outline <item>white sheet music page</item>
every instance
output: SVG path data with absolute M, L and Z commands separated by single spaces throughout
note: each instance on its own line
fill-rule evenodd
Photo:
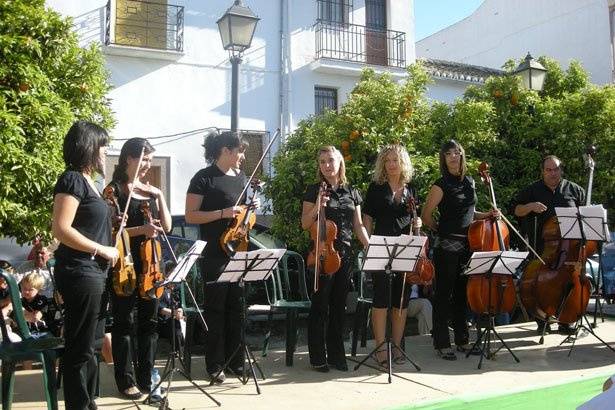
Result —
M 403 235 L 394 237 L 387 236 L 371 235 L 368 250 L 364 260 L 362 270 L 369 271 L 383 271 L 388 263 L 390 258 L 389 252 L 393 252 L 395 248 L 395 258 L 392 263 L 391 271 L 396 272 L 411 271 L 416 263 L 416 260 L 428 237 L 420 236 Z M 394 245 L 398 245 L 396 249 Z
M 583 230 L 587 240 L 594 240 L 607 242 L 610 237 L 607 222 L 607 210 L 601 205 L 582 206 L 578 208 L 574 207 L 556 207 L 555 210 L 558 220 L 562 237 L 569 239 L 581 239 L 581 234 L 577 218 L 577 210 L 583 218 Z

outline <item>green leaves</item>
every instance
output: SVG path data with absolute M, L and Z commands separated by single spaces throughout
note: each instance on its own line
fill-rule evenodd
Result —
M 76 35 L 71 30 L 71 21 L 48 9 L 42 0 L 0 0 L 0 235 L 15 236 L 20 243 L 30 241 L 37 232 L 49 237 L 53 187 L 58 176 L 64 169 L 61 152 L 64 134 L 76 119 L 95 121 L 105 127 L 114 125 L 106 94 L 109 89 L 103 57 L 96 44 L 84 49 L 79 47 Z

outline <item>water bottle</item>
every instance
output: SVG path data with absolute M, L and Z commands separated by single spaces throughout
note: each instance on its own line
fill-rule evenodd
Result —
M 152 393 L 150 397 L 151 397 L 152 401 L 156 402 L 161 400 L 162 399 L 161 394 L 161 387 L 159 384 L 161 379 L 158 370 L 159 369 L 153 368 L 151 372 L 151 385 Z

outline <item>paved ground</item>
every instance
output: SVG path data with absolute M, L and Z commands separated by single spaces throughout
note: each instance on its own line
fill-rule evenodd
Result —
M 262 394 L 257 395 L 253 381 L 244 386 L 235 379 L 214 387 L 206 387 L 206 391 L 222 403 L 223 408 L 256 410 L 276 408 L 281 405 L 285 408 L 302 409 L 389 409 L 404 405 L 446 400 L 455 397 L 491 396 L 553 385 L 574 380 L 615 373 L 615 355 L 590 334 L 580 337 L 570 357 L 568 357 L 569 344 L 558 346 L 564 336 L 547 334 L 544 345 L 539 345 L 534 322 L 497 328 L 521 361 L 517 364 L 505 350 L 498 352 L 495 360 L 485 361 L 481 370 L 477 369 L 478 357 L 466 359 L 459 354 L 457 362 L 449 362 L 436 358 L 431 347 L 431 339 L 427 336 L 407 337 L 406 342 L 409 353 L 423 369 L 418 373 L 409 364 L 394 367 L 395 374 L 392 384 L 387 384 L 387 376 L 372 368 L 363 367 L 356 371 L 342 372 L 333 370 L 325 375 L 309 369 L 306 349 L 302 346 L 296 354 L 294 367 L 286 367 L 284 363 L 284 351 L 274 350 L 265 358 L 258 358 L 267 379 L 260 382 Z M 18 371 L 15 386 L 14 408 L 44 408 L 40 371 Z M 178 381 L 173 382 L 169 405 L 173 409 L 203 409 L 216 408 L 215 404 L 179 376 Z M 102 364 L 102 397 L 97 400 L 98 408 L 105 409 L 152 408 L 118 398 L 113 382 L 113 367 Z M 615 320 L 609 318 L 596 329 L 598 335 L 615 346 Z M 201 386 L 206 386 L 204 379 L 204 362 L 201 355 L 193 359 L 195 381 Z M 368 352 L 365 348 L 359 350 L 359 357 Z M 164 366 L 165 359 L 158 360 L 159 367 Z

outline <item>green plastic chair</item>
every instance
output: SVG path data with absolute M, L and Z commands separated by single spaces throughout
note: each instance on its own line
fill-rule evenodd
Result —
M 16 342 L 9 341 L 7 325 L 0 314 L 0 323 L 3 339 L 0 345 L 0 353 L 2 386 L 1 390 L 2 400 L 2 409 L 7 410 L 11 409 L 13 397 L 13 390 L 15 378 L 15 367 L 17 363 L 29 360 L 37 361 L 43 363 L 43 384 L 45 388 L 45 395 L 48 409 L 58 409 L 55 364 L 57 354 L 63 342 L 62 338 L 50 337 L 34 338 L 30 333 L 27 323 L 24 317 L 18 285 L 12 275 L 0 269 L 0 277 L 7 282 L 13 309 L 14 315 L 22 341 Z

